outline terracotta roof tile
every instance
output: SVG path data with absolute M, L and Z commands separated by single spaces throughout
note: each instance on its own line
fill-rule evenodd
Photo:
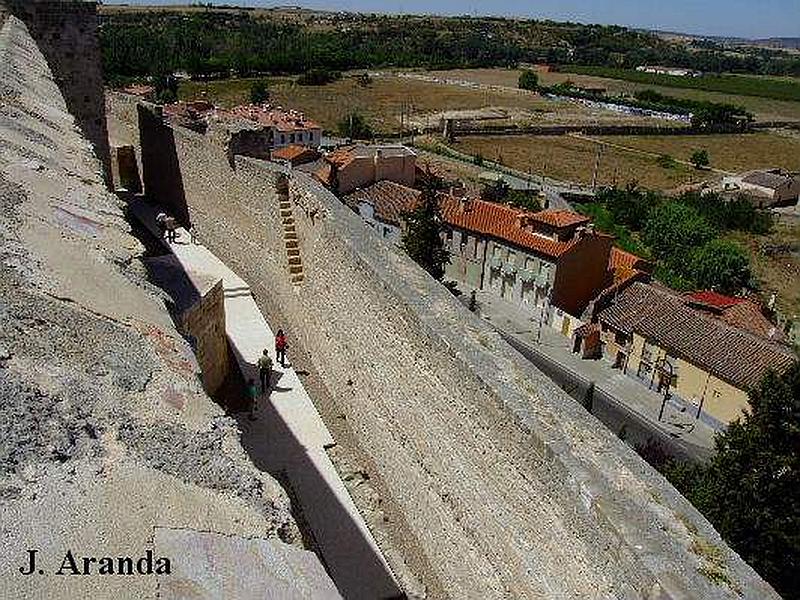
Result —
M 622 267 L 629 269 L 649 272 L 653 268 L 650 262 L 634 254 L 621 249 L 617 247 L 613 247 L 609 256 L 609 270 L 615 270 Z
M 691 292 L 684 295 L 688 302 L 706 306 L 722 310 L 730 307 L 745 301 L 747 299 L 724 295 L 711 290 Z
M 272 151 L 271 156 L 274 159 L 286 160 L 294 164 L 300 162 L 310 162 L 319 158 L 319 152 L 312 148 L 302 145 L 290 145 Z
M 635 332 L 659 345 L 675 356 L 680 357 L 710 372 L 719 378 L 741 389 L 746 389 L 758 383 L 770 368 L 780 372 L 790 367 L 796 359 L 791 352 L 780 345 L 729 325 L 688 306 L 682 297 L 646 284 L 634 283 L 618 295 L 613 304 L 599 313 L 598 320 L 626 333 Z
M 353 209 L 357 211 L 360 203 L 365 202 L 373 205 L 375 216 L 381 221 L 399 226 L 402 214 L 411 210 L 416 206 L 421 195 L 420 191 L 387 180 L 383 180 L 367 187 L 353 192 L 343 197 L 344 202 Z
M 557 228 L 564 228 L 588 223 L 592 220 L 589 217 L 573 211 L 562 209 L 545 210 L 532 214 L 531 218 L 535 221 Z
M 279 131 L 284 132 L 305 131 L 309 129 L 320 129 L 319 125 L 296 110 L 285 110 L 267 105 L 249 105 L 237 106 L 231 109 L 219 112 L 224 115 L 236 118 L 253 121 L 266 126 L 274 127 Z
M 479 233 L 509 242 L 523 248 L 554 258 L 562 256 L 576 244 L 577 240 L 565 242 L 556 241 L 533 233 L 520 226 L 520 221 L 531 217 L 534 213 L 499 204 L 476 199 L 463 200 L 444 194 L 440 204 L 443 217 L 447 223 L 454 227 Z
M 727 296 L 713 291 L 701 291 L 684 294 L 683 299 L 689 304 L 727 323 L 732 326 L 771 340 L 781 342 L 784 338 L 783 333 L 766 317 L 757 303 L 747 298 Z

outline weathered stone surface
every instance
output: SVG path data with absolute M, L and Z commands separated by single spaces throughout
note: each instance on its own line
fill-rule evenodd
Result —
M 368 232 L 359 219 L 321 187 L 301 174 L 292 174 L 291 195 L 305 277 L 301 285 L 292 285 L 288 275 L 274 165 L 238 158 L 231 170 L 226 152 L 199 134 L 178 128 L 168 131 L 145 111 L 141 115 L 145 186 L 158 200 L 185 210 L 205 244 L 248 281 L 263 311 L 289 333 L 292 360 L 310 372 L 305 382 L 333 429 L 345 422 L 369 480 L 379 494 L 380 512 L 370 495 L 354 496 L 367 516 L 380 513 L 383 522 L 369 521 L 384 552 L 399 573 L 408 564 L 434 597 L 629 598 L 775 598 L 774 591 L 729 549 L 705 519 L 661 477 L 503 341 L 401 253 Z M 694 552 L 700 540 L 717 548 L 722 563 L 709 566 L 708 557 Z
M 0 293 L 0 533 L 0 598 L 154 598 L 159 581 L 153 576 L 111 577 L 55 577 L 68 548 L 80 556 L 140 556 L 153 547 L 153 527 L 166 526 L 301 543 L 286 495 L 277 482 L 254 467 L 240 445 L 236 423 L 205 395 L 198 379 L 199 369 L 186 341 L 175 330 L 159 290 L 148 283 L 141 259 L 144 249 L 131 234 L 119 200 L 105 191 L 100 164 L 78 129 L 43 56 L 22 21 L 5 15 L 0 5 Z M 38 549 L 43 576 L 20 575 L 28 549 Z M 173 565 L 184 558 L 177 552 Z
M 245 538 L 188 530 L 157 528 L 155 534 L 155 547 L 159 555 L 167 556 L 185 553 L 187 557 L 169 579 L 163 579 L 159 587 L 159 598 L 163 600 L 215 600 L 223 598 L 234 598 L 240 600 L 335 600 L 341 597 L 314 554 L 269 540 Z

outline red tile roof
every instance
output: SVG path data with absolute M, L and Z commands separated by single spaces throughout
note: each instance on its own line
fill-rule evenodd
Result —
M 745 389 L 757 383 L 769 369 L 781 372 L 789 368 L 796 359 L 790 351 L 780 345 L 727 324 L 687 305 L 682 297 L 650 285 L 634 283 L 619 294 L 613 304 L 599 313 L 599 321 L 627 334 L 635 332 L 665 349 L 674 356 L 682 358 L 708 371 L 717 377 L 741 389 Z
M 383 180 L 367 187 L 356 191 L 344 196 L 343 201 L 357 212 L 360 203 L 365 202 L 373 205 L 375 216 L 381 221 L 399 226 L 402 214 L 411 210 L 416 206 L 421 195 L 419 191 L 388 180 Z
M 321 129 L 318 124 L 308 119 L 300 112 L 293 110 L 285 110 L 267 105 L 250 105 L 237 106 L 221 113 L 232 117 L 253 121 L 266 126 L 275 127 L 278 131 L 285 132 L 304 131 L 310 129 Z
M 724 295 L 711 290 L 707 290 L 688 293 L 684 295 L 688 302 L 702 305 L 721 310 L 735 305 L 745 301 L 745 299 Z
M 272 151 L 271 156 L 274 159 L 286 160 L 293 164 L 297 164 L 301 162 L 309 162 L 317 159 L 320 155 L 315 149 L 300 145 L 290 145 Z
M 651 268 L 651 264 L 646 260 L 634 254 L 621 249 L 617 247 L 613 247 L 609 256 L 609 269 L 612 270 L 622 267 L 630 269 L 647 271 Z
M 564 209 L 551 209 L 538 212 L 531 215 L 532 220 L 557 228 L 565 228 L 589 223 L 591 219 L 576 212 Z
M 707 311 L 711 315 L 737 328 L 771 340 L 780 342 L 784 340 L 784 335 L 763 313 L 758 303 L 746 298 L 728 296 L 712 291 L 699 291 L 682 295 L 686 302 L 696 308 Z
M 723 321 L 733 326 L 771 340 L 778 342 L 784 341 L 785 337 L 782 331 L 773 324 L 762 312 L 759 306 L 751 300 L 745 300 L 727 308 L 723 311 L 720 317 Z
M 216 107 L 207 101 L 199 100 L 187 102 L 182 101 L 168 104 L 163 107 L 163 112 L 169 116 L 184 117 L 195 119 L 206 117 L 215 111 Z
M 463 200 L 449 195 L 443 195 L 440 204 L 443 217 L 447 223 L 454 227 L 476 232 L 509 242 L 518 246 L 550 257 L 557 258 L 563 255 L 577 243 L 577 238 L 566 242 L 557 241 L 532 233 L 521 226 L 521 222 L 532 217 L 534 213 L 499 204 L 476 199 Z

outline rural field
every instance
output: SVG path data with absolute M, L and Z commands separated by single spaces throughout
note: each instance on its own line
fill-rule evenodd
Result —
M 733 135 L 686 136 L 608 136 L 596 138 L 603 141 L 658 155 L 667 155 L 678 160 L 688 161 L 692 152 L 699 149 L 707 149 L 711 162 L 711 168 L 732 172 L 737 172 L 750 169 L 778 167 L 793 171 L 800 171 L 800 134 L 765 133 Z
M 664 87 L 695 89 L 745 96 L 753 96 L 800 102 L 800 80 L 789 77 L 775 77 L 759 75 L 706 74 L 701 77 L 688 77 L 640 72 L 632 69 L 622 69 L 602 67 L 569 65 L 563 71 L 572 73 L 602 77 Z
M 732 172 L 763 167 L 780 167 L 791 170 L 800 170 L 800 137 L 784 136 L 768 133 L 752 134 L 701 136 L 608 136 L 593 138 L 578 136 L 481 136 L 461 137 L 454 146 L 459 151 L 473 155 L 477 154 L 519 170 L 545 174 L 553 178 L 580 183 L 591 183 L 599 145 L 604 144 L 598 172 L 598 185 L 625 184 L 633 180 L 643 187 L 665 190 L 721 176 L 719 172 L 698 171 L 687 164 L 690 154 L 696 149 L 707 149 L 713 169 Z M 673 161 L 663 161 L 662 154 L 671 157 Z
M 601 109 L 582 106 L 575 103 L 549 100 L 533 94 L 510 90 L 477 89 L 396 76 L 392 72 L 373 77 L 370 85 L 362 86 L 352 74 L 332 83 L 321 86 L 302 86 L 295 84 L 293 78 L 281 77 L 267 78 L 272 100 L 278 104 L 300 110 L 317 121 L 328 131 L 335 131 L 340 121 L 352 110 L 365 116 L 376 133 L 391 134 L 399 132 L 401 114 L 405 115 L 405 123 L 438 127 L 439 118 L 443 112 L 485 109 L 500 109 L 508 115 L 498 121 L 519 124 L 580 124 L 653 123 L 670 125 L 659 120 L 637 117 Z M 206 82 L 198 81 L 182 82 L 179 89 L 180 99 L 194 99 L 202 96 L 219 105 L 227 107 L 248 102 L 252 79 L 230 79 Z
M 792 319 L 800 318 L 800 220 L 796 217 L 781 216 L 770 234 L 759 236 L 755 236 L 742 233 L 733 233 L 729 236 L 746 249 L 750 256 L 753 272 L 759 282 L 764 300 L 768 301 L 771 293 L 776 293 L 776 307 L 783 314 Z
M 731 94 L 710 91 L 653 85 L 581 74 L 554 72 L 538 69 L 541 85 L 551 86 L 569 80 L 580 86 L 605 88 L 610 94 L 623 93 L 632 93 L 646 89 L 651 89 L 663 94 L 687 99 L 736 104 L 753 113 L 758 120 L 800 120 L 800 102 Z M 431 71 L 432 75 L 498 86 L 517 87 L 520 70 L 514 69 L 462 69 L 446 71 Z
M 572 136 L 475 136 L 461 138 L 452 146 L 459 151 L 473 155 L 479 154 L 485 158 L 525 172 L 542 173 L 555 179 L 585 184 L 591 184 L 599 144 L 588 139 Z M 667 169 L 658 165 L 658 158 L 607 147 L 602 153 L 597 181 L 598 185 L 624 185 L 634 180 L 641 186 L 657 189 L 670 189 L 683 184 L 700 182 L 708 177 L 708 173 L 697 171 L 685 165 L 676 164 Z
M 361 86 L 354 77 L 346 77 L 324 86 L 301 86 L 286 78 L 269 78 L 270 95 L 275 103 L 303 111 L 329 131 L 335 131 L 340 120 L 354 110 L 364 115 L 371 123 L 375 131 L 383 133 L 395 133 L 399 131 L 401 114 L 429 113 L 450 110 L 476 109 L 492 106 L 522 109 L 533 112 L 574 112 L 575 108 L 562 103 L 554 102 L 531 95 L 469 89 L 389 76 L 374 78 L 369 86 Z M 194 99 L 203 94 L 211 101 L 225 107 L 249 102 L 249 91 L 253 80 L 239 79 L 204 82 L 183 82 L 179 89 L 180 99 Z

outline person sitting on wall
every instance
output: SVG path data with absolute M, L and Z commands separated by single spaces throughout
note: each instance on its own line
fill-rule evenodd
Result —
M 160 212 L 156 215 L 155 220 L 156 224 L 160 232 L 160 236 L 163 240 L 165 238 L 166 230 L 166 221 L 168 217 L 166 213 Z

